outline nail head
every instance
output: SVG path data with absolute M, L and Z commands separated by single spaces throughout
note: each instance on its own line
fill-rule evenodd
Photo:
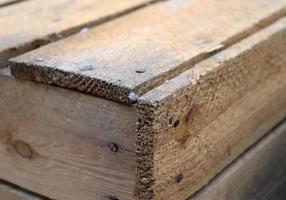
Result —
M 45 60 L 42 58 L 38 58 L 34 61 L 39 62 L 43 62 Z
M 80 67 L 81 72 L 82 71 L 88 71 L 93 70 L 93 66 L 91 64 L 87 64 Z
M 118 152 L 119 148 L 118 145 L 114 143 L 110 143 L 109 146 L 109 147 L 112 152 Z
M 146 70 L 144 69 L 139 69 L 135 71 L 137 72 L 135 73 L 145 73 Z
M 139 96 L 134 93 L 132 91 L 130 94 L 129 92 L 128 98 L 131 103 L 136 103 L 137 102 L 139 97 L 137 97 Z

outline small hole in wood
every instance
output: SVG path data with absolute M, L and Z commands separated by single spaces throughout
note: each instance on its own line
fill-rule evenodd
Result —
M 183 175 L 181 174 L 180 174 L 175 177 L 176 181 L 176 183 L 180 183 L 183 179 Z
M 169 119 L 169 125 L 173 125 L 173 117 Z
M 174 126 L 175 128 L 179 126 L 180 122 L 181 121 L 177 120 L 174 122 Z

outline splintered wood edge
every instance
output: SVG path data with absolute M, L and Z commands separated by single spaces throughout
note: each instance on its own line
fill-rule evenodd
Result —
M 29 80 L 33 80 L 37 82 L 51 84 L 60 86 L 64 88 L 73 89 L 96 96 L 128 104 L 132 104 L 137 102 L 137 95 L 130 90 L 130 89 L 120 85 L 113 83 L 99 80 L 99 79 L 87 77 L 83 75 L 71 72 L 63 71 L 56 69 L 47 68 L 43 66 L 37 65 L 27 65 L 27 63 L 14 62 L 10 60 L 10 65 L 12 73 L 15 77 L 21 77 L 21 79 Z
M 210 64 L 214 64 L 214 66 L 210 66 L 204 70 L 195 72 L 191 69 L 186 71 L 178 76 L 152 90 L 151 90 L 139 98 L 137 105 L 138 120 L 137 125 L 137 149 L 138 147 L 137 156 L 137 194 L 140 199 L 147 199 L 151 200 L 156 199 L 155 189 L 154 164 L 155 137 L 158 133 L 158 131 L 162 125 L 158 122 L 158 118 L 166 116 L 161 116 L 165 108 L 165 104 L 171 101 L 180 101 L 180 98 L 183 98 L 183 91 L 195 84 L 205 79 L 210 74 L 214 73 L 219 67 L 223 67 L 225 63 L 229 62 L 229 61 L 240 57 L 241 54 L 246 54 L 255 46 L 266 41 L 280 33 L 285 32 L 286 28 L 286 16 L 273 24 L 262 29 L 241 41 L 237 46 L 237 48 L 233 47 L 230 54 L 231 56 L 214 63 L 208 59 L 201 61 Z M 213 56 L 219 57 L 220 52 L 219 52 Z M 245 39 L 248 42 L 243 43 Z M 228 51 L 228 48 L 223 51 Z

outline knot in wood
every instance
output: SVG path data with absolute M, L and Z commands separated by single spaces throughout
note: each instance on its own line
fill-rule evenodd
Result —
M 21 156 L 25 158 L 32 158 L 33 156 L 33 151 L 29 144 L 23 141 L 19 140 L 15 140 L 14 143 L 14 147 L 17 153 Z

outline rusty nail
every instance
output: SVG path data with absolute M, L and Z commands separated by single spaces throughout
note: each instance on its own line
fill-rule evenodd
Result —
M 119 148 L 117 144 L 113 143 L 111 143 L 108 145 L 111 151 L 114 152 L 118 152 Z

